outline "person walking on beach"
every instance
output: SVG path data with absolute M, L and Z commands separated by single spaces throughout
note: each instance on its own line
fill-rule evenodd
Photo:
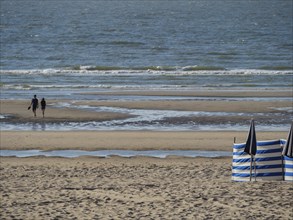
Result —
M 44 98 L 42 98 L 41 103 L 41 111 L 42 109 L 43 119 L 44 117 L 46 106 L 46 102 Z
M 37 97 L 35 94 L 34 97 L 31 102 L 31 104 L 28 108 L 29 110 L 31 107 L 34 114 L 34 117 L 36 117 L 36 109 L 37 109 L 39 104 L 38 101 Z

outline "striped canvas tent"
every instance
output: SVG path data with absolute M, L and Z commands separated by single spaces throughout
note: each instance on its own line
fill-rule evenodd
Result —
M 292 158 L 285 156 L 284 157 L 284 180 L 287 181 L 293 181 L 293 158 Z
M 257 149 L 255 159 L 256 173 L 252 172 L 252 176 L 254 180 L 256 174 L 256 181 L 261 180 L 283 180 L 283 170 L 282 151 L 281 144 L 282 144 L 281 140 L 272 140 L 268 141 L 257 141 Z M 246 143 L 240 144 L 234 144 L 233 149 L 233 155 L 232 176 L 232 180 L 237 181 L 250 181 L 250 168 L 251 156 L 244 151 Z
M 284 170 L 284 180 L 287 181 L 293 181 L 293 158 L 291 158 L 287 156 L 283 156 Z M 285 140 L 281 140 L 281 144 L 284 146 L 286 145 L 286 141 Z
M 283 153 L 282 151 L 284 162 L 284 180 L 289 181 L 293 181 L 293 121 L 292 121 L 290 130 L 289 131 L 287 140 L 283 142 Z

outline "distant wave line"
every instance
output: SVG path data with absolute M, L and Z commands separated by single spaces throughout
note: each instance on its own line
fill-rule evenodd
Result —
M 293 68 L 281 67 L 276 67 L 275 69 L 272 67 L 266 67 L 262 69 L 230 69 L 230 70 L 218 67 L 207 67 L 187 66 L 183 67 L 161 66 L 137 67 L 139 68 L 131 67 L 133 68 L 123 67 L 97 66 L 72 66 L 74 67 L 58 68 L 41 69 L 5 70 L 0 70 L 0 74 L 25 74 L 36 75 L 40 74 L 47 75 L 59 75 L 68 74 L 91 75 L 93 74 L 106 75 L 168 75 L 172 76 L 173 75 L 177 76 L 180 75 L 293 75 Z
M 57 85 L 43 84 L 39 85 L 33 84 L 35 85 L 23 84 L 24 85 L 18 84 L 5 84 L 0 84 L 0 88 L 4 90 L 27 90 L 50 89 L 65 90 L 96 89 L 110 89 L 114 90 L 121 89 L 144 89 L 159 90 L 174 89 L 176 90 L 181 89 L 188 90 L 194 88 L 194 85 L 189 85 L 167 84 L 163 84 L 157 85 L 148 83 L 141 85 L 131 85 L 127 84 L 123 85 L 99 84 L 95 85 L 85 84 L 71 84 Z M 201 88 L 229 89 L 234 88 L 273 88 L 291 88 L 293 85 L 289 84 L 287 85 L 281 84 L 263 85 L 259 83 L 252 84 L 246 83 L 239 84 L 235 83 L 234 84 L 230 83 L 231 84 L 209 84 L 195 85 Z

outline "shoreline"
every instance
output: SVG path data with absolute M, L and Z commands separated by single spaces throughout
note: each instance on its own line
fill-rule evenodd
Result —
M 122 112 L 101 111 L 97 112 L 81 108 L 80 107 L 84 105 L 95 108 L 103 106 L 110 107 L 119 108 L 148 110 L 158 110 L 211 112 L 211 115 L 191 116 L 177 116 L 172 114 L 165 118 L 153 119 L 160 123 L 168 125 L 170 129 L 174 126 L 192 122 L 196 125 L 220 125 L 229 122 L 226 132 L 214 130 L 207 131 L 195 130 L 184 131 L 134 130 L 82 130 L 82 126 L 78 131 L 49 131 L 33 130 L 34 127 L 28 124 L 30 131 L 1 131 L 1 149 L 34 149 L 47 150 L 70 149 L 91 150 L 118 149 L 150 150 L 154 149 L 167 150 L 177 149 L 192 150 L 230 150 L 233 144 L 234 137 L 236 137 L 238 142 L 244 142 L 247 134 L 251 118 L 250 114 L 257 113 L 254 119 L 262 122 L 266 122 L 268 127 L 274 117 L 273 122 L 279 118 L 279 113 L 284 115 L 282 120 L 292 117 L 287 109 L 292 107 L 292 103 L 287 101 L 270 101 L 266 102 L 248 101 L 197 101 L 175 100 L 147 101 L 85 101 L 63 100 L 47 100 L 48 106 L 45 113 L 45 118 L 39 117 L 41 111 L 38 109 L 38 117 L 34 118 L 32 112 L 27 110 L 30 100 L 1 100 L 1 115 L 10 114 L 11 118 L 0 119 L 1 122 L 12 123 L 29 123 L 33 124 L 38 123 L 45 126 L 55 123 L 57 127 L 62 125 L 62 123 L 81 122 L 85 123 L 90 122 L 109 122 L 117 120 L 120 123 L 129 118 L 135 117 L 134 113 L 129 114 Z M 257 140 L 285 139 L 287 136 L 287 131 L 257 131 Z M 253 93 L 245 94 L 239 92 L 229 94 L 239 97 L 275 95 L 283 97 L 288 92 L 266 91 L 268 92 L 261 91 Z M 131 95 L 140 94 L 149 95 L 151 94 L 162 95 L 156 91 L 131 91 Z M 247 125 L 247 131 L 233 131 L 233 126 L 240 123 L 243 127 Z M 69 103 L 74 105 L 74 107 L 70 106 L 52 107 L 58 103 Z M 220 96 L 226 97 L 230 92 L 221 91 L 216 93 Z M 173 91 L 165 91 L 163 95 L 175 95 Z M 215 95 L 215 92 L 204 92 L 203 96 Z M 139 123 L 149 123 L 147 118 L 142 118 Z M 223 115 L 213 114 L 222 111 Z M 127 91 L 122 91 L 118 93 L 122 95 Z M 238 113 L 234 115 L 230 115 L 230 113 Z
M 292 102 L 288 101 L 268 101 L 264 102 L 256 101 L 228 101 L 210 100 L 206 101 L 198 100 L 169 100 L 147 101 L 85 101 L 63 100 L 47 100 L 47 107 L 45 113 L 45 118 L 41 118 L 41 110 L 37 108 L 37 117 L 33 117 L 32 111 L 26 109 L 30 102 L 23 100 L 1 100 L 1 122 L 10 123 L 49 123 L 92 122 L 121 121 L 137 117 L 137 114 L 143 114 L 137 111 L 143 110 L 152 112 L 148 114 L 154 114 L 154 111 L 160 110 L 160 117 L 152 119 L 161 123 L 169 124 L 172 128 L 172 124 L 181 123 L 185 124 L 190 122 L 201 125 L 218 124 L 229 122 L 233 124 L 248 124 L 252 116 L 255 120 L 259 120 L 268 124 L 272 123 L 272 119 L 277 124 L 280 118 L 281 113 L 283 122 L 286 117 L 292 117 L 290 112 L 293 111 Z M 185 113 L 178 117 L 174 112 Z M 144 121 L 149 120 L 145 117 Z

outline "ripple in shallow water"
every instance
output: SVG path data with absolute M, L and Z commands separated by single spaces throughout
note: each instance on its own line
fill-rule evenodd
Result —
M 60 157 L 73 158 L 83 156 L 107 157 L 114 156 L 128 157 L 143 156 L 150 157 L 165 158 L 169 156 L 197 157 L 219 157 L 230 156 L 233 154 L 228 151 L 210 151 L 188 150 L 149 150 L 145 151 L 125 150 L 105 150 L 93 151 L 71 150 L 59 150 L 51 151 L 29 150 L 0 150 L 0 156 L 6 157 L 10 156 L 23 157 L 42 156 L 51 157 Z

